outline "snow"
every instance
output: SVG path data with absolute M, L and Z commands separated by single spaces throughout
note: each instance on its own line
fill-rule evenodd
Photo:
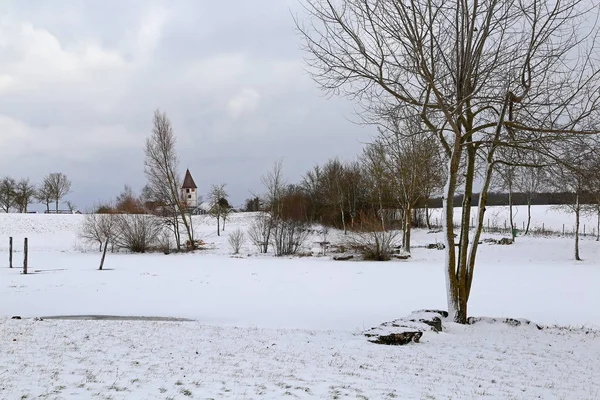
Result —
M 247 243 L 240 257 L 230 257 L 226 233 L 249 226 L 253 214 L 233 214 L 219 238 L 211 216 L 194 216 L 194 228 L 210 249 L 192 254 L 107 254 L 106 271 L 96 271 L 101 255 L 77 237 L 82 215 L 0 215 L 0 220 L 0 372 L 0 399 L 38 398 L 61 399 L 140 399 L 195 398 L 278 399 L 283 397 L 310 398 L 429 399 L 448 398 L 562 398 L 595 399 L 600 398 L 599 365 L 600 293 L 600 244 L 588 236 L 581 241 L 582 262 L 572 261 L 572 239 L 563 237 L 518 237 L 514 246 L 481 244 L 468 315 L 528 319 L 541 324 L 580 327 L 575 329 L 518 327 L 482 322 L 466 327 L 444 322 L 444 333 L 426 332 L 420 343 L 397 348 L 368 343 L 362 331 L 422 309 L 446 309 L 443 252 L 420 247 L 443 239 L 441 234 L 418 230 L 413 234 L 413 259 L 383 263 L 332 261 L 330 257 L 277 258 L 259 254 Z M 35 321 L 34 316 L 89 314 L 191 318 L 192 322 L 53 320 Z M 36 273 L 20 275 L 22 241 L 25 236 L 30 239 L 29 270 Z M 570 217 L 547 208 L 534 210 L 555 223 Z M 14 269 L 7 268 L 8 235 L 15 237 Z M 309 243 L 317 254 L 323 237 L 315 232 Z M 336 243 L 344 235 L 331 231 L 327 240 Z M 23 320 L 9 319 L 18 314 Z

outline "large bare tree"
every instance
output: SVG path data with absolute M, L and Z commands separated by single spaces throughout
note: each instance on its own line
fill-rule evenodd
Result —
M 14 178 L 8 177 L 4 177 L 0 182 L 0 206 L 4 212 L 8 213 L 15 204 L 16 190 L 16 182 Z
M 380 152 L 391 187 L 394 199 L 403 212 L 403 247 L 406 252 L 410 252 L 411 239 L 412 215 L 419 202 L 425 202 L 433 191 L 437 188 L 441 188 L 444 179 L 442 158 L 440 152 L 440 148 L 436 138 L 423 131 L 419 119 L 414 118 L 394 119 L 387 129 L 381 129 L 375 143 Z
M 445 150 L 447 176 L 443 197 L 445 252 L 445 270 L 449 314 L 456 322 L 467 323 L 467 305 L 471 290 L 479 241 L 483 224 L 487 195 L 495 166 L 504 161 L 496 151 L 508 145 L 530 151 L 544 150 L 546 141 L 574 134 L 597 133 L 600 79 L 597 60 L 598 44 L 598 4 L 587 0 L 405 0 L 302 0 L 308 15 L 308 23 L 296 22 L 304 41 L 308 62 L 315 80 L 324 90 L 356 99 L 365 110 L 366 119 L 378 119 L 382 112 L 401 108 L 403 115 L 418 116 Z M 459 191 L 465 193 L 457 242 L 453 233 L 454 195 Z M 473 189 L 477 175 L 481 181 L 481 194 L 477 211 L 471 209 Z M 469 219 L 476 212 L 476 228 L 473 236 L 469 236 Z
M 58 214 L 59 208 L 59 203 L 65 196 L 71 192 L 71 182 L 65 174 L 56 172 L 58 173 L 51 173 L 45 177 L 43 182 L 42 187 L 48 189 L 49 198 L 55 202 L 55 210 Z
M 20 213 L 27 213 L 29 204 L 31 204 L 33 199 L 36 194 L 36 187 L 32 184 L 28 178 L 24 178 L 19 181 L 16 185 L 15 196 L 15 203 Z
M 191 248 L 195 247 L 191 217 L 191 215 L 186 214 L 185 205 L 182 200 L 180 192 L 181 182 L 180 177 L 177 172 L 179 162 L 175 147 L 176 140 L 171 123 L 166 114 L 156 109 L 153 119 L 153 127 L 151 135 L 146 139 L 145 154 L 145 173 L 148 181 L 145 190 L 146 195 L 166 209 L 167 219 L 176 237 L 178 250 L 181 246 L 179 239 L 179 226 L 180 220 L 184 225 Z

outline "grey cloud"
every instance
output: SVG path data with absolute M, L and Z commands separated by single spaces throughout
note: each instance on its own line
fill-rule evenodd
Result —
M 27 176 L 37 181 L 46 173 L 60 170 L 73 178 L 74 202 L 83 207 L 112 197 L 126 183 L 139 190 L 143 185 L 143 143 L 150 130 L 153 109 L 160 108 L 167 112 L 173 123 L 178 139 L 182 171 L 189 167 L 201 192 L 206 192 L 211 183 L 227 182 L 233 202 L 239 204 L 253 192 L 260 192 L 260 177 L 276 159 L 283 158 L 287 178 L 293 181 L 314 164 L 335 156 L 351 159 L 358 153 L 371 130 L 348 122 L 354 106 L 344 100 L 324 98 L 303 69 L 302 54 L 291 14 L 299 9 L 295 0 L 206 2 L 196 1 L 83 1 L 60 0 L 50 1 L 8 1 L 5 16 L 0 19 L 0 158 L 0 175 Z

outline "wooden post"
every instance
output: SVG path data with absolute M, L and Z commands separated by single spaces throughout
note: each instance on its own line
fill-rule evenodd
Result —
M 99 265 L 99 270 L 102 270 L 108 245 L 108 239 L 107 239 L 104 244 L 104 247 L 102 256 L 100 266 Z
M 9 267 L 12 268 L 13 268 L 13 237 L 9 237 Z
M 24 238 L 24 253 L 23 270 L 23 274 L 27 274 L 28 260 L 28 238 Z
M 562 234 L 564 237 L 565 231 L 565 226 L 563 223 L 562 228 Z

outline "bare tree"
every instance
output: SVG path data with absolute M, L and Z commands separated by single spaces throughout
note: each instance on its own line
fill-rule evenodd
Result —
M 0 206 L 4 212 L 8 213 L 15 204 L 17 186 L 16 182 L 13 178 L 9 177 L 4 177 L 0 182 Z
M 445 271 L 449 312 L 454 321 L 465 324 L 479 241 L 482 231 L 488 193 L 495 166 L 503 161 L 496 150 L 508 146 L 530 151 L 546 151 L 546 143 L 569 135 L 597 133 L 600 98 L 598 61 L 598 3 L 580 0 L 536 0 L 448 1 L 426 0 L 302 0 L 311 22 L 305 27 L 296 22 L 303 37 L 313 78 L 324 90 L 359 100 L 367 121 L 378 121 L 382 112 L 401 108 L 403 115 L 418 116 L 443 148 L 447 162 L 443 200 L 445 251 Z M 482 182 L 474 236 L 469 236 L 473 189 L 477 169 Z M 453 232 L 454 196 L 457 191 L 465 193 L 457 244 Z
M 579 235 L 581 214 L 594 208 L 589 205 L 590 196 L 593 192 L 598 190 L 594 183 L 599 183 L 596 178 L 597 172 L 597 166 L 600 165 L 600 146 L 594 141 L 584 138 L 573 138 L 567 142 L 569 143 L 562 146 L 561 156 L 548 171 L 551 177 L 550 181 L 557 192 L 570 194 L 570 201 L 562 206 L 573 213 L 575 217 L 574 238 L 574 256 L 575 260 L 580 261 Z
M 135 253 L 144 253 L 151 250 L 158 243 L 161 232 L 163 228 L 158 218 L 152 215 L 138 214 L 117 214 L 116 219 L 117 235 L 113 238 L 117 247 L 123 248 Z
M 170 121 L 165 113 L 156 110 L 154 114 L 152 135 L 146 140 L 145 155 L 145 173 L 148 181 L 147 188 L 147 195 L 165 210 L 166 217 L 176 237 L 178 251 L 181 247 L 178 233 L 180 221 L 184 224 L 191 249 L 195 248 L 195 244 L 191 220 L 191 215 L 187 215 L 180 194 L 181 181 L 177 171 L 179 161 L 175 150 L 176 140 Z
M 283 196 L 286 184 L 283 178 L 283 160 L 274 161 L 273 168 L 260 178 L 266 190 L 263 202 L 273 217 L 278 218 L 283 213 Z
M 79 236 L 86 241 L 99 244 L 99 251 L 103 251 L 103 246 L 111 241 L 113 241 L 118 234 L 117 215 L 113 214 L 103 214 L 94 213 L 90 214 L 86 214 L 80 230 Z
M 22 213 L 27 213 L 28 207 L 31 203 L 36 194 L 36 190 L 35 186 L 31 183 L 29 179 L 22 179 L 16 184 L 15 193 L 15 197 L 14 202 L 18 209 Z
M 245 239 L 245 236 L 244 231 L 239 228 L 229 234 L 228 241 L 231 248 L 233 254 L 239 254 L 241 248 L 244 243 Z
M 269 213 L 264 212 L 260 212 L 254 219 L 248 230 L 248 235 L 251 241 L 261 253 L 267 253 L 269 248 L 274 223 L 273 218 Z
M 220 237 L 221 229 L 220 222 L 223 217 L 223 228 L 224 230 L 225 218 L 225 214 L 229 212 L 230 207 L 227 199 L 228 195 L 225 190 L 225 184 L 220 184 L 218 185 L 212 185 L 210 192 L 208 195 L 210 206 L 209 212 L 212 216 L 216 218 L 217 222 L 217 233 Z
M 403 211 L 403 246 L 405 252 L 410 253 L 412 224 L 412 215 L 419 202 L 424 202 L 434 188 L 441 188 L 443 179 L 442 168 L 442 158 L 437 140 L 421 127 L 419 118 L 405 118 L 401 119 L 391 116 L 392 120 L 387 129 L 380 129 L 376 146 L 379 150 L 380 156 L 397 203 Z
M 49 198 L 55 202 L 55 210 L 58 214 L 59 208 L 59 203 L 65 196 L 71 192 L 71 182 L 64 173 L 51 173 L 45 177 L 43 182 L 42 187 L 48 190 Z
M 518 171 L 516 167 L 510 164 L 506 164 L 499 167 L 496 172 L 497 180 L 496 185 L 502 190 L 507 192 L 508 194 L 509 220 L 511 233 L 515 229 L 514 218 L 513 197 L 515 189 L 517 176 Z
M 52 202 L 52 190 L 50 186 L 49 182 L 44 179 L 44 180 L 36 192 L 35 197 L 38 202 L 45 205 L 47 214 L 50 210 L 50 205 Z
M 542 160 L 537 157 L 534 160 L 533 164 L 537 164 L 537 166 L 525 167 L 518 168 L 515 184 L 518 191 L 524 194 L 527 204 L 527 222 L 524 235 L 527 235 L 529 231 L 531 222 L 531 208 L 533 200 L 536 198 L 547 185 L 545 183 L 547 179 L 546 169 Z

